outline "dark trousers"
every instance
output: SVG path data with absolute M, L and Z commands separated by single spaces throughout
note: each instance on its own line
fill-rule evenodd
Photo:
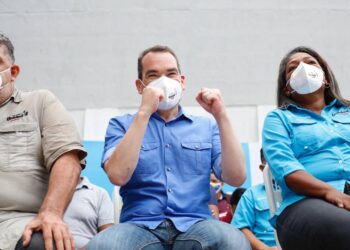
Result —
M 32 237 L 29 246 L 25 247 L 23 247 L 23 243 L 21 239 L 18 242 L 15 248 L 15 250 L 45 250 L 45 246 L 42 234 L 41 232 L 36 232 L 32 234 Z M 55 246 L 53 246 L 53 249 L 56 250 Z
M 350 211 L 336 206 L 321 199 L 313 198 L 307 198 L 290 206 L 284 210 L 277 220 L 277 232 L 279 241 L 283 250 L 350 250 Z

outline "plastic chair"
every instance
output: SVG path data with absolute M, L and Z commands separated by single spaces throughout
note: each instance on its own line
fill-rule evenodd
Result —
M 114 216 L 115 224 L 118 224 L 119 222 L 121 211 L 123 204 L 122 199 L 119 192 L 120 190 L 120 186 L 114 186 L 113 195 L 114 212 Z
M 282 201 L 281 189 L 278 185 L 274 178 L 268 165 L 266 163 L 266 165 L 263 171 L 263 176 L 266 193 L 269 206 L 270 215 L 273 216 L 276 211 L 280 205 Z M 282 249 L 279 243 L 276 231 L 274 232 L 275 236 L 276 244 L 278 248 L 278 249 L 282 250 Z

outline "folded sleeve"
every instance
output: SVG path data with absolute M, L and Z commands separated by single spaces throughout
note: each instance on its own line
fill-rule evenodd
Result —
M 265 120 L 262 134 L 263 146 L 264 154 L 274 177 L 281 186 L 286 186 L 285 177 L 294 172 L 298 170 L 305 170 L 302 164 L 298 160 L 295 156 L 291 146 L 292 144 L 292 131 L 288 122 L 288 118 L 283 115 L 281 110 L 275 110 L 268 114 Z
M 42 147 L 45 165 L 48 170 L 50 170 L 57 159 L 65 153 L 75 150 L 77 151 L 82 167 L 84 167 L 85 163 L 84 159 L 87 154 L 81 143 L 80 137 L 74 121 L 62 104 L 51 92 L 44 90 L 41 91 L 42 97 L 42 106 L 40 121 L 40 126 L 42 137 Z

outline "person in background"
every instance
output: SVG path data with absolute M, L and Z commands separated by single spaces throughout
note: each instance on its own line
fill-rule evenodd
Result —
M 11 41 L 4 35 L 0 33 L 0 249 L 52 250 L 55 245 L 58 250 L 69 250 L 74 249 L 74 242 L 67 226 L 63 219 L 64 213 L 72 197 L 82 169 L 85 165 L 84 159 L 87 154 L 81 143 L 78 131 L 73 120 L 61 103 L 52 93 L 46 90 L 39 90 L 28 92 L 23 92 L 15 87 L 15 82 L 20 72 L 20 66 L 15 63 L 14 47 Z
M 350 246 L 350 184 L 350 101 L 342 97 L 337 81 L 329 65 L 315 50 L 305 47 L 297 47 L 288 53 L 281 61 L 278 74 L 277 103 L 278 108 L 268 114 L 265 120 L 262 137 L 264 153 L 275 180 L 282 190 L 282 202 L 272 221 L 276 228 L 279 241 L 284 250 L 322 249 L 327 250 L 348 250 Z
M 211 172 L 210 179 L 210 184 L 214 189 L 216 193 L 216 197 L 218 204 L 217 204 L 219 216 L 218 217 L 219 220 L 227 223 L 231 223 L 232 218 L 232 214 L 229 203 L 227 200 L 225 195 L 222 190 L 224 183 L 216 178 L 215 174 Z
M 232 225 L 237 228 L 241 230 L 246 236 L 250 242 L 253 250 L 277 250 L 276 243 L 274 236 L 274 230 L 272 226 L 269 221 L 270 215 L 268 202 L 266 193 L 264 183 L 259 184 L 248 188 L 242 196 L 238 204 L 232 221 Z M 265 167 L 266 163 L 264 156 L 262 148 L 260 154 L 261 163 L 259 167 L 262 172 Z
M 215 188 L 210 185 L 210 193 L 209 208 L 213 217 L 217 219 L 219 219 L 219 212 L 218 203 L 216 195 L 216 191 Z
M 64 215 L 64 220 L 67 224 L 75 242 L 75 247 L 82 250 L 92 238 L 98 233 L 106 229 L 114 224 L 114 215 L 113 204 L 106 190 L 90 182 L 87 177 L 80 177 L 80 178 L 72 199 L 68 206 Z
M 250 249 L 249 243 L 241 232 L 227 224 L 212 218 L 208 205 L 210 197 L 209 185 L 211 169 L 222 180 L 235 186 L 241 185 L 246 177 L 244 155 L 241 145 L 232 128 L 220 91 L 216 89 L 202 88 L 195 99 L 207 111 L 212 114 L 212 118 L 188 115 L 179 104 L 185 87 L 185 76 L 181 74 L 179 62 L 174 52 L 166 46 L 154 46 L 142 52 L 138 59 L 138 78 L 135 82 L 138 93 L 142 96 L 140 106 L 136 114 L 114 117 L 110 121 L 106 134 L 102 165 L 112 183 L 121 187 L 120 194 L 124 200 L 120 219 L 121 223 L 113 226 L 95 236 L 88 245 L 88 250 L 139 249 L 218 249 L 223 250 L 242 249 Z
M 240 187 L 234 190 L 230 198 L 230 209 L 233 216 L 234 218 L 235 211 L 239 202 L 239 201 L 246 190 L 246 188 Z M 232 220 L 231 221 L 232 223 Z

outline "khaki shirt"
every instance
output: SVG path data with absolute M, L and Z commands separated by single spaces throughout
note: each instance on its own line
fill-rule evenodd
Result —
M 86 152 L 80 142 L 80 138 L 73 120 L 58 99 L 50 92 L 46 90 L 41 90 L 30 92 L 22 92 L 16 89 L 11 98 L 4 104 L 0 105 L 0 249 L 6 249 L 11 245 L 10 249 L 17 242 L 21 235 L 25 226 L 38 212 L 47 190 L 50 171 L 56 160 L 63 154 L 72 150 L 78 150 L 81 161 L 86 157 Z

